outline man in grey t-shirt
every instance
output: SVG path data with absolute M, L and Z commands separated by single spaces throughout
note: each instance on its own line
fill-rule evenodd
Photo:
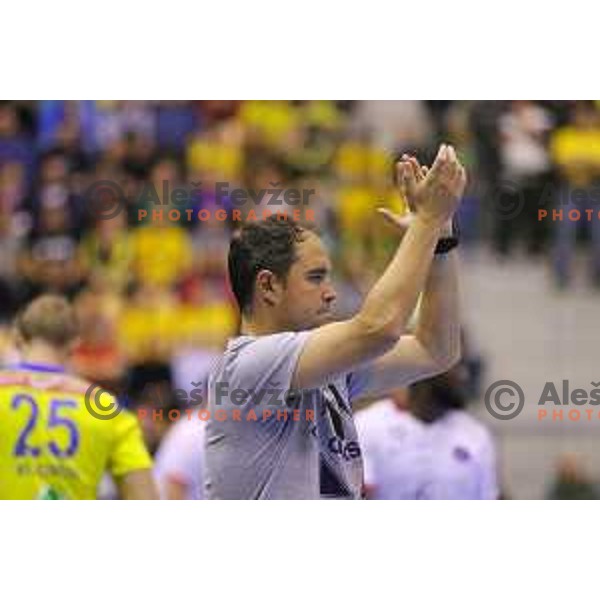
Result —
M 405 233 L 395 256 L 366 298 L 359 312 L 348 321 L 331 322 L 331 309 L 336 297 L 330 281 L 331 260 L 317 235 L 305 227 L 277 217 L 244 225 L 232 238 L 229 255 L 229 279 L 242 313 L 241 336 L 231 340 L 208 382 L 208 408 L 210 412 L 206 440 L 206 490 L 208 498 L 269 499 L 359 498 L 362 482 L 362 458 L 352 414 L 352 400 L 360 395 L 376 395 L 450 369 L 460 356 L 456 257 L 449 250 L 453 247 L 451 221 L 464 189 L 466 175 L 452 147 L 442 145 L 430 172 L 406 155 L 397 166 L 399 185 L 414 214 L 409 224 L 383 208 L 380 212 Z M 405 335 L 406 325 L 422 292 L 421 305 L 414 333 Z
M 319 389 L 304 390 L 295 397 L 290 391 L 293 374 L 300 354 L 310 333 L 304 331 L 279 333 L 257 337 L 242 336 L 230 341 L 221 363 L 211 377 L 209 398 L 213 416 L 221 409 L 227 418 L 221 421 L 211 418 L 208 426 L 210 442 L 208 448 L 211 466 L 208 490 L 210 496 L 229 498 L 314 498 L 316 489 L 321 497 L 354 498 L 359 496 L 362 485 L 362 462 L 350 404 L 352 398 L 358 395 L 360 382 L 353 375 L 333 377 Z M 239 390 L 260 390 L 248 395 L 247 401 Z

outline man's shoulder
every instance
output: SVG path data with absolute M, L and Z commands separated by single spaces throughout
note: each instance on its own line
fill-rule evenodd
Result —
M 310 332 L 282 332 L 263 336 L 252 336 L 244 335 L 230 339 L 222 356 L 215 364 L 209 377 L 210 389 L 214 389 L 215 383 L 227 383 L 229 387 L 251 388 L 276 385 L 281 385 L 288 389 L 299 357 L 305 342 Z
M 288 331 L 259 336 L 243 335 L 229 339 L 221 361 L 230 366 L 237 362 L 250 362 L 254 364 L 260 363 L 267 366 L 299 352 L 311 332 L 292 332 Z
M 305 339 L 312 331 L 283 331 L 274 333 L 262 335 L 256 335 L 242 334 L 238 336 L 230 338 L 227 343 L 225 353 L 238 352 L 250 348 L 275 346 Z

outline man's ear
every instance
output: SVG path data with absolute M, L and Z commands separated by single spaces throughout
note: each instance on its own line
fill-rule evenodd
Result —
M 283 287 L 279 279 L 271 270 L 263 269 L 257 274 L 256 283 L 256 295 L 269 305 L 274 306 L 279 301 Z

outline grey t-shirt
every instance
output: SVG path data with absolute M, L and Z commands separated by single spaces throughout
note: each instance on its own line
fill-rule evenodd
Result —
M 337 375 L 319 389 L 290 392 L 290 385 L 298 358 L 310 332 L 286 332 L 261 337 L 243 336 L 230 340 L 223 357 L 210 375 L 208 382 L 208 408 L 211 414 L 207 425 L 206 448 L 206 495 L 210 499 L 300 499 L 337 498 L 355 499 L 360 497 L 363 477 L 362 458 L 350 402 L 360 393 L 363 378 L 357 374 Z

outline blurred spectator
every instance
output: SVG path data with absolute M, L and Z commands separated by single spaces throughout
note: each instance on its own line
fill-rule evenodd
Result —
M 377 402 L 357 415 L 356 419 L 363 455 L 365 474 L 365 495 L 372 499 L 498 499 L 497 465 L 493 440 L 485 427 L 464 411 L 465 397 L 458 370 L 412 386 L 410 390 L 399 390 L 391 398 Z
M 74 371 L 79 375 L 109 390 L 117 390 L 122 389 L 126 372 L 126 366 L 125 357 L 121 351 L 118 341 L 117 323 L 118 305 L 115 305 L 112 297 L 102 290 L 99 283 L 95 283 L 96 289 L 89 289 L 83 292 L 77 299 L 75 306 L 80 331 L 78 342 L 72 354 L 71 365 Z
M 448 126 L 448 114 L 453 102 L 448 100 L 433 100 L 424 102 L 429 111 L 432 121 L 432 125 L 434 129 L 436 139 L 446 139 L 448 136 L 449 127 Z
M 204 446 L 206 421 L 199 420 L 196 407 L 189 421 L 186 415 L 170 427 L 162 441 L 155 457 L 154 475 L 158 486 L 161 498 L 171 500 L 204 500 Z
M 125 212 L 121 212 L 110 219 L 97 219 L 93 230 L 84 237 L 81 245 L 83 266 L 90 280 L 95 278 L 100 279 L 116 294 L 122 294 L 127 291 L 132 276 L 133 246 L 127 226 Z
M 38 224 L 41 211 L 46 208 L 63 208 L 69 215 L 70 226 L 74 229 L 78 229 L 82 224 L 84 207 L 72 188 L 72 171 L 73 167 L 69 162 L 67 154 L 62 149 L 55 149 L 44 153 L 40 157 L 39 171 L 28 207 L 35 225 Z
M 90 104 L 89 102 L 61 101 L 41 101 L 39 104 L 37 142 L 39 149 L 44 152 L 59 150 L 66 156 L 70 168 L 73 172 L 86 170 L 91 164 L 92 136 L 90 131 L 84 131 L 83 107 Z M 83 135 L 87 133 L 87 141 Z
M 498 192 L 501 175 L 499 131 L 499 123 L 503 108 L 503 103 L 498 101 L 476 101 L 471 104 L 467 118 L 468 126 L 472 139 L 475 158 L 473 167 L 469 173 L 468 187 L 470 192 L 475 188 L 483 209 L 482 214 L 482 225 L 487 232 L 496 226 L 497 208 L 495 199 Z
M 24 167 L 18 163 L 6 163 L 0 170 L 0 322 L 10 320 L 15 314 L 22 296 L 22 288 L 18 268 L 18 261 L 23 245 L 23 239 L 29 223 L 29 219 L 26 212 L 22 211 L 25 195 Z
M 15 105 L 6 101 L 0 101 L 0 166 L 10 162 L 15 162 L 20 164 L 25 168 L 28 180 L 31 180 L 35 163 L 34 147 L 31 139 L 24 132 L 19 119 L 19 115 Z
M 5 162 L 0 169 L 0 212 L 8 218 L 13 219 L 14 217 L 23 216 L 23 211 L 27 210 L 28 188 L 24 166 L 18 162 Z
M 546 221 L 539 221 L 537 210 L 547 186 L 551 181 L 551 164 L 548 149 L 548 137 L 553 125 L 550 113 L 537 103 L 530 101 L 514 101 L 509 103 L 507 112 L 502 115 L 499 122 L 501 181 L 495 196 L 495 202 L 507 202 L 512 206 L 523 202 L 523 208 L 513 219 L 499 218 L 495 224 L 494 244 L 496 249 L 502 256 L 509 253 L 516 238 L 522 237 L 530 253 L 538 253 L 543 249 L 547 231 Z
M 600 498 L 597 485 L 591 481 L 589 476 L 581 462 L 579 457 L 575 455 L 563 455 L 557 463 L 555 479 L 551 485 L 547 493 L 547 499 L 556 500 L 596 500 Z
M 158 103 L 157 112 L 157 142 L 161 150 L 182 153 L 188 140 L 189 135 L 199 126 L 199 116 L 198 112 L 189 102 L 181 101 L 166 101 Z
M 578 225 L 589 223 L 584 217 L 579 222 L 568 218 L 569 210 L 578 209 L 585 218 L 586 210 L 593 210 L 593 217 L 589 222 L 591 233 L 590 272 L 591 281 L 596 287 L 600 287 L 600 196 L 596 187 L 600 182 L 600 117 L 598 107 L 592 102 L 574 102 L 569 123 L 555 131 L 552 137 L 552 156 L 560 172 L 561 184 L 555 195 L 555 209 L 562 212 L 562 219 L 554 220 L 555 242 L 553 266 L 557 284 L 561 287 L 567 286 L 572 278 L 572 267 L 574 251 L 576 246 Z
M 62 294 L 72 298 L 79 289 L 83 279 L 83 273 L 79 245 L 79 233 L 72 223 L 73 219 L 68 207 L 60 197 L 56 203 L 48 198 L 40 208 L 37 221 L 29 235 L 19 260 L 19 272 L 24 281 L 26 297 L 30 299 L 44 292 L 52 292 Z
M 229 292 L 227 278 L 227 259 L 230 235 L 230 230 L 225 222 L 214 219 L 198 225 L 192 235 L 192 240 L 194 260 L 194 267 L 193 278 L 187 279 L 187 291 L 192 283 L 201 286 L 204 300 L 228 298 Z M 184 290 L 183 301 L 187 300 Z
M 11 228 L 11 222 L 7 216 L 0 213 L 0 323 L 10 321 L 15 314 L 19 305 L 20 288 L 17 267 L 18 258 L 21 251 L 21 246 L 22 240 L 16 231 Z
M 124 154 L 122 160 L 123 171 L 127 174 L 133 177 L 142 179 L 148 177 L 151 168 L 156 159 L 157 154 L 155 142 L 152 138 L 137 132 L 130 132 L 125 137 L 125 141 Z
M 170 422 L 168 418 L 168 411 L 177 407 L 173 393 L 173 387 L 172 372 L 168 363 L 157 358 L 131 367 L 128 374 L 127 397 L 128 407 L 138 416 L 146 444 L 151 453 L 155 453 L 168 429 Z
M 134 278 L 142 284 L 158 285 L 168 289 L 181 281 L 191 267 L 193 259 L 193 249 L 189 237 L 183 228 L 176 224 L 169 223 L 166 215 L 136 230 L 132 233 L 133 269 Z
M 102 151 L 125 139 L 128 134 L 134 133 L 149 139 L 154 139 L 156 132 L 156 116 L 150 101 L 97 101 L 95 105 L 94 118 L 94 132 L 97 144 Z
M 375 145 L 391 152 L 399 150 L 422 149 L 430 145 L 434 133 L 427 109 L 421 101 L 380 101 L 362 101 L 355 106 L 353 115 L 354 125 L 359 131 L 368 131 Z

